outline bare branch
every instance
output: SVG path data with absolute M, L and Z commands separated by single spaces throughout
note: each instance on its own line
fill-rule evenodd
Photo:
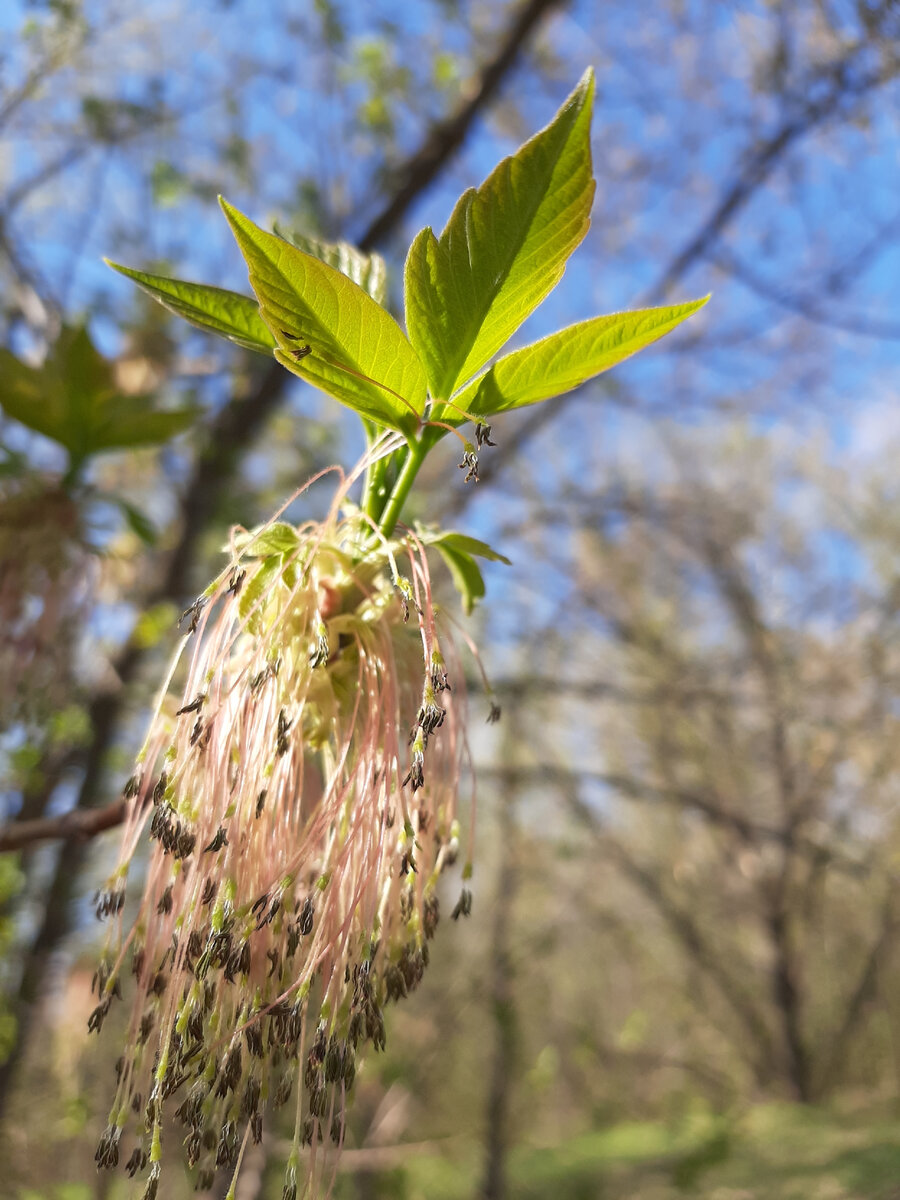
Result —
M 36 842 L 51 840 L 87 840 L 121 823 L 124 818 L 125 802 L 120 800 L 102 808 L 82 810 L 75 809 L 56 817 L 13 822 L 0 827 L 0 853 L 18 850 Z

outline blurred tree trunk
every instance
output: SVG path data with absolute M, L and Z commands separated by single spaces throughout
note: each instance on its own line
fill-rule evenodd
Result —
M 497 838 L 500 857 L 495 898 L 493 903 L 488 986 L 494 1038 L 486 1112 L 483 1180 L 480 1193 L 483 1200 L 505 1200 L 508 1195 L 506 1169 L 510 1145 L 509 1124 L 517 1054 L 518 1038 L 511 939 L 515 901 L 519 881 L 517 815 L 518 790 L 514 771 L 500 769 L 497 782 L 498 821 Z M 516 739 L 515 714 L 508 711 L 502 756 L 509 761 Z

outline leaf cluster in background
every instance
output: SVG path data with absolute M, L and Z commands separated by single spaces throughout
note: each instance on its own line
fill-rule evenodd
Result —
M 9 417 L 58 443 L 67 451 L 72 474 L 90 457 L 103 452 L 159 445 L 188 428 L 197 416 L 194 408 L 158 409 L 154 396 L 126 396 L 115 385 L 113 365 L 96 350 L 85 327 L 63 329 L 40 367 L 29 366 L 6 349 L 0 349 L 0 406 Z

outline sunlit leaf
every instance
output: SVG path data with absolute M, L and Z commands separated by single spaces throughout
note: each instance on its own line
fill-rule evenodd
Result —
M 453 531 L 438 531 L 432 534 L 420 530 L 421 540 L 428 545 L 433 545 L 437 548 L 445 548 L 457 553 L 461 553 L 511 565 L 511 560 L 483 541 L 462 533 Z
M 213 286 L 187 282 L 129 268 L 105 259 L 110 267 L 133 281 L 170 311 L 204 330 L 224 336 L 245 348 L 268 354 L 274 349 L 275 340 L 259 313 L 259 306 L 254 298 Z
M 249 268 L 250 281 L 258 299 L 262 316 L 277 340 L 276 358 L 288 369 L 377 424 L 409 434 L 415 432 L 426 402 L 426 383 L 423 367 L 407 338 L 389 313 L 346 275 L 274 234 L 264 231 L 222 199 L 221 204 Z
M 405 272 L 406 320 L 410 338 L 424 364 L 432 397 L 444 400 L 489 360 L 560 280 L 567 260 L 587 232 L 594 187 L 591 171 L 590 124 L 594 82 L 589 70 L 549 126 L 525 143 L 514 155 L 502 161 L 478 189 L 470 189 L 460 198 L 440 239 L 427 227 L 416 237 L 407 257 Z
M 627 358 L 665 335 L 706 304 L 709 297 L 683 304 L 602 316 L 568 327 L 502 358 L 454 398 L 454 405 L 476 416 L 488 416 L 504 410 L 523 407 L 569 391 Z M 449 408 L 435 415 L 449 421 L 459 421 L 458 412 Z
M 293 554 L 301 544 L 297 529 L 286 522 L 274 522 L 264 528 L 240 534 L 235 537 L 234 544 L 237 553 L 253 557 L 265 557 L 275 554 Z M 230 546 L 224 548 L 230 550 Z
M 471 613 L 476 602 L 485 595 L 485 584 L 480 569 L 472 556 L 466 552 L 455 549 L 441 541 L 436 541 L 435 547 L 441 555 L 449 570 L 455 586 L 460 596 L 463 609 L 467 615 Z
M 384 304 L 386 288 L 386 267 L 384 259 L 378 253 L 367 253 L 344 241 L 333 243 L 308 236 L 298 231 L 285 228 L 276 223 L 275 230 L 277 235 L 286 239 L 302 251 L 317 258 L 340 271 L 361 287 L 379 304 Z

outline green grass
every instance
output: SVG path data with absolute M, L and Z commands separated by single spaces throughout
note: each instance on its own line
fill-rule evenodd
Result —
M 509 1158 L 509 1195 L 516 1200 L 683 1200 L 687 1196 L 710 1200 L 900 1200 L 900 1118 L 885 1110 L 828 1111 L 788 1105 L 767 1105 L 754 1108 L 731 1120 L 699 1117 L 674 1129 L 659 1123 L 628 1123 L 574 1137 L 557 1146 L 516 1148 Z M 479 1191 L 480 1155 L 476 1145 L 454 1143 L 452 1153 L 413 1158 L 392 1176 L 390 1195 L 398 1200 L 468 1200 Z

